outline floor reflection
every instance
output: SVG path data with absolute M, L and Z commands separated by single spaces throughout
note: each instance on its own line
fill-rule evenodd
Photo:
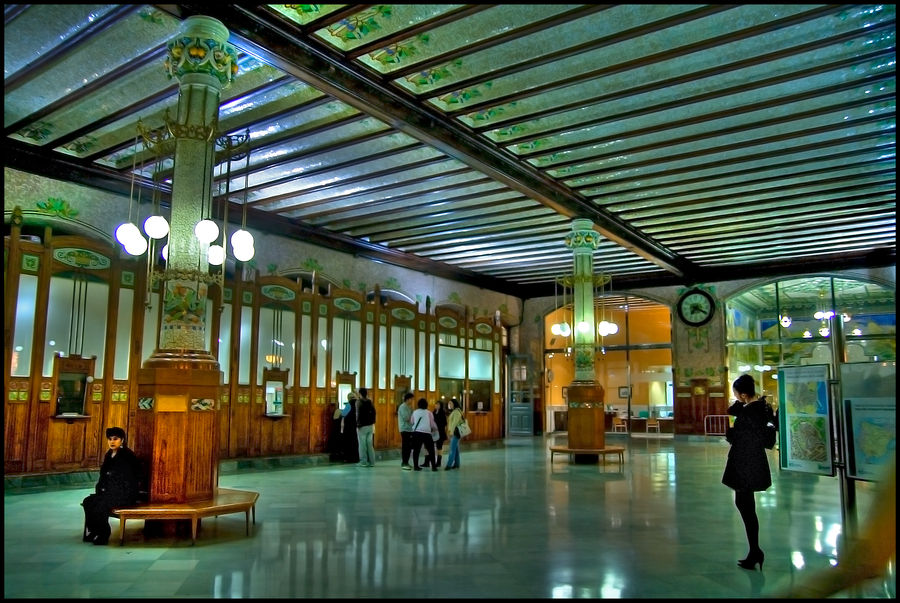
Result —
M 573 464 L 559 454 L 551 464 L 548 447 L 558 437 L 512 438 L 504 448 L 464 449 L 460 471 L 401 472 L 398 460 L 383 460 L 373 469 L 335 465 L 223 475 L 219 485 L 261 492 L 252 536 L 245 537 L 242 515 L 204 519 L 196 547 L 185 539 L 146 538 L 139 527 L 128 528 L 125 546 L 93 547 L 80 543 L 81 500 L 88 490 L 75 489 L 5 496 L 5 593 L 7 597 L 99 597 L 104 596 L 254 598 L 416 598 L 602 598 L 759 597 L 835 561 L 841 522 L 838 479 L 781 472 L 772 453 L 773 488 L 758 497 L 762 545 L 766 552 L 765 572 L 747 572 L 734 564 L 747 551 L 743 531 L 730 491 L 720 483 L 728 446 L 718 438 L 702 441 L 613 438 L 627 447 L 624 466 L 610 458 L 598 464 Z M 857 492 L 863 509 L 871 490 L 863 486 Z M 878 598 L 885 590 L 873 586 L 864 595 Z

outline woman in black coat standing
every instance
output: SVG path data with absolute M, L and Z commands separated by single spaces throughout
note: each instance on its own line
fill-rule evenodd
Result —
M 343 458 L 344 463 L 360 463 L 357 427 L 357 415 L 356 408 L 358 395 L 355 391 L 351 391 L 348 395 L 348 401 L 343 410 L 343 425 L 342 436 Z
M 736 400 L 728 410 L 729 415 L 735 416 L 734 425 L 727 430 L 726 437 L 731 446 L 721 483 L 735 490 L 735 503 L 744 524 L 750 551 L 746 558 L 738 561 L 738 565 L 745 569 L 754 569 L 757 563 L 762 570 L 764 555 L 758 543 L 759 523 L 755 508 L 755 491 L 766 491 L 771 485 L 771 476 L 765 446 L 765 433 L 768 422 L 774 424 L 774 412 L 764 397 L 756 395 L 754 379 L 745 373 L 733 382 L 733 392 Z
M 112 427 L 105 430 L 109 446 L 101 466 L 99 480 L 95 487 L 95 493 L 88 496 L 82 502 L 85 518 L 83 542 L 91 542 L 96 545 L 107 545 L 111 531 L 108 521 L 110 511 L 114 508 L 133 505 L 137 502 L 139 487 L 140 464 L 133 451 L 125 446 L 126 434 L 121 427 Z
M 442 400 L 438 400 L 435 404 L 435 408 L 433 413 L 438 429 L 438 439 L 434 441 L 436 457 L 436 467 L 441 467 L 442 461 L 442 447 L 447 438 L 446 427 L 447 429 L 447 415 L 445 405 Z

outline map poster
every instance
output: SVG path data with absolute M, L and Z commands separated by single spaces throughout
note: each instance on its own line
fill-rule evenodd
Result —
M 847 433 L 847 473 L 849 477 L 873 481 L 878 480 L 895 453 L 896 430 L 895 425 L 896 410 L 894 398 L 844 398 L 844 416 Z
M 883 478 L 895 453 L 896 425 L 896 362 L 845 363 L 840 366 L 844 421 L 844 435 L 846 446 L 846 457 L 847 475 L 852 478 L 873 481 Z
M 779 430 L 780 436 L 779 449 L 780 465 L 782 469 L 823 475 L 835 475 L 832 454 L 831 420 L 829 400 L 829 365 L 809 365 L 792 367 L 780 367 L 778 371 L 779 395 Z

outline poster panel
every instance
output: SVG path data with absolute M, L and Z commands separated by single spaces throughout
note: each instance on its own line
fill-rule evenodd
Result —
M 895 362 L 841 364 L 841 371 L 847 477 L 864 480 L 877 481 L 883 477 L 896 453 L 896 413 Z
M 780 465 L 782 469 L 806 473 L 834 476 L 835 472 L 832 452 L 831 407 L 829 403 L 829 365 L 778 367 L 779 396 L 779 431 L 780 435 L 779 450 Z

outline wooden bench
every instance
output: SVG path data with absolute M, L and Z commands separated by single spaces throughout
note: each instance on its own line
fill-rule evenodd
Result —
M 196 542 L 198 522 L 201 518 L 241 512 L 246 513 L 246 534 L 249 535 L 250 515 L 252 510 L 254 525 L 255 523 L 255 506 L 259 496 L 257 492 L 218 488 L 216 494 L 210 499 L 181 503 L 151 502 L 138 504 L 132 507 L 113 509 L 110 514 L 120 519 L 120 545 L 124 545 L 126 523 L 128 519 L 159 520 L 170 520 L 189 519 L 191 523 L 192 546 Z
M 602 456 L 605 464 L 605 459 L 607 454 L 617 454 L 619 464 L 624 464 L 624 456 L 625 446 L 608 446 L 604 448 L 594 449 L 571 448 L 563 445 L 550 445 L 551 461 L 552 464 L 555 453 L 561 453 L 569 455 L 571 461 L 571 455 L 577 455 L 577 454 Z

